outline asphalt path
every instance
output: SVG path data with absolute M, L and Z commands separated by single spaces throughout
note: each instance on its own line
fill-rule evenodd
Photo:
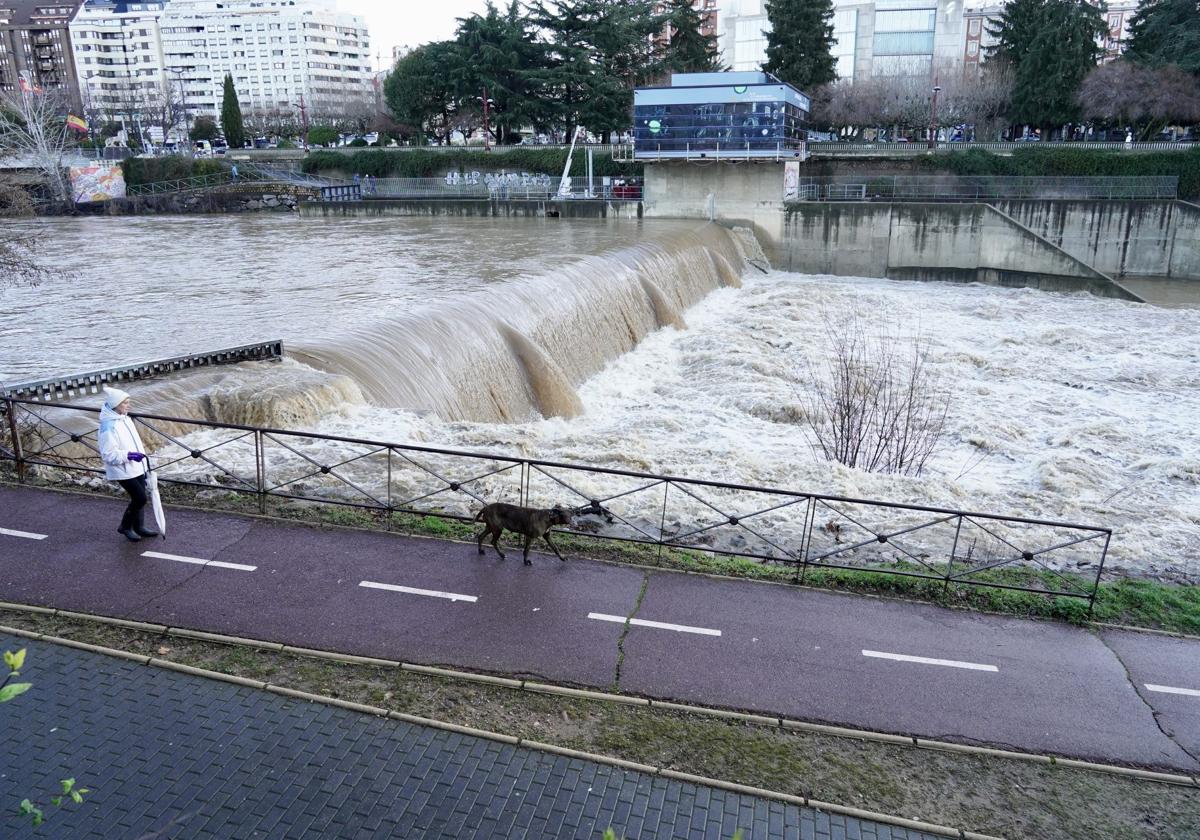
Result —
M 0 600 L 113 616 L 313 648 L 532 678 L 880 731 L 1196 773 L 1200 765 L 1200 641 L 1125 631 L 1091 629 L 948 610 L 932 606 L 621 566 L 531 553 L 534 566 L 523 566 L 511 536 L 508 561 L 460 543 L 303 525 L 192 510 L 170 510 L 170 539 L 129 543 L 114 531 L 124 503 L 110 499 L 0 486 Z

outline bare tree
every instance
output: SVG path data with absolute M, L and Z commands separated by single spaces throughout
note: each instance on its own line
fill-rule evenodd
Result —
M 67 149 L 74 143 L 65 121 L 68 111 L 68 104 L 65 92 L 57 90 L 43 90 L 23 82 L 19 91 L 0 93 L 0 155 L 22 159 L 41 172 L 55 200 L 65 204 L 71 200 L 71 192 L 64 159 Z
M 1144 139 L 1152 136 L 1164 126 L 1174 121 L 1185 124 L 1200 122 L 1200 83 L 1191 75 L 1177 67 L 1149 68 L 1124 60 L 1119 60 L 1096 67 L 1084 80 L 1078 94 L 1078 101 L 1086 116 L 1108 124 L 1141 126 L 1140 136 Z
M 872 472 L 919 475 L 945 435 L 949 396 L 929 364 L 930 344 L 921 334 L 905 339 L 897 328 L 871 326 L 855 313 L 839 317 L 828 311 L 822 314 L 827 348 L 823 363 L 809 361 L 803 377 L 808 387 L 802 398 L 814 447 L 827 459 Z
M 35 286 L 58 275 L 56 272 L 46 267 L 37 260 L 39 237 L 34 229 L 20 229 L 14 224 L 1 224 L 0 229 L 0 292 L 6 287 L 21 286 Z M 0 218 L 33 216 L 33 206 L 27 193 L 19 187 L 0 184 Z

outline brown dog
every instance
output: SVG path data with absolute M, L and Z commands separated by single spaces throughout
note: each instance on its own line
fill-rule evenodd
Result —
M 499 549 L 498 540 L 505 529 L 525 536 L 523 561 L 525 565 L 532 565 L 528 557 L 531 541 L 538 537 L 544 538 L 559 559 L 565 561 L 550 540 L 549 531 L 556 525 L 572 525 L 572 516 L 570 511 L 557 506 L 550 509 L 529 508 L 503 503 L 492 503 L 483 507 L 473 521 L 481 521 L 486 525 L 478 538 L 478 554 L 485 554 L 481 543 L 488 534 L 492 535 L 492 545 L 503 561 L 505 554 Z

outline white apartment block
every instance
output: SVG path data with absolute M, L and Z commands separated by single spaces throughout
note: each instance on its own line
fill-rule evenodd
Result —
M 89 0 L 70 23 L 69 30 L 85 110 L 110 116 L 127 116 L 163 99 L 165 76 L 159 21 L 165 5 L 164 0 Z
M 160 22 L 166 71 L 182 83 L 185 106 L 192 117 L 200 115 L 219 116 L 225 75 L 232 74 L 242 110 L 293 110 L 302 96 L 310 116 L 342 113 L 358 104 L 374 102 L 368 29 L 364 18 L 338 12 L 333 0 L 170 0 Z

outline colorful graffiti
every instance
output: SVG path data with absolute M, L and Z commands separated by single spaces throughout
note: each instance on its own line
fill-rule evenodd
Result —
M 121 166 L 106 164 L 91 164 L 70 168 L 70 178 L 75 203 L 94 202 L 126 197 L 126 187 Z

